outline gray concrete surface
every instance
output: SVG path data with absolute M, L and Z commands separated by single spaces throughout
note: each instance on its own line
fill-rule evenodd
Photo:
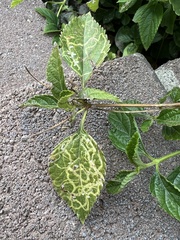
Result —
M 54 146 L 67 135 L 75 131 L 77 127 L 72 128 L 68 125 L 62 128 L 57 128 L 34 137 L 32 135 L 49 127 L 65 118 L 67 114 L 62 111 L 39 110 L 34 108 L 20 109 L 19 105 L 29 97 L 35 94 L 47 92 L 46 90 L 34 82 L 24 69 L 25 64 L 38 79 L 45 80 L 45 69 L 51 48 L 51 39 L 41 34 L 45 22 L 34 11 L 34 7 L 41 5 L 41 1 L 26 1 L 20 6 L 14 10 L 9 10 L 10 1 L 0 1 L 1 42 L 0 49 L 0 78 L 1 109 L 0 119 L 1 125 L 0 144 L 0 239 L 7 240 L 67 240 L 71 239 L 104 240 L 114 239 L 119 240 L 143 240 L 147 239 L 162 240 L 180 240 L 180 224 L 159 208 L 157 203 L 148 191 L 150 178 L 153 172 L 153 168 L 145 171 L 127 187 L 126 191 L 114 196 L 108 195 L 104 188 L 99 199 L 93 208 L 91 213 L 83 227 L 68 206 L 59 198 L 53 189 L 47 170 L 49 159 L 49 155 L 52 151 Z M 115 93 L 123 99 L 137 99 L 143 102 L 156 102 L 165 92 L 155 73 L 142 55 L 138 54 L 132 56 L 105 63 L 96 73 L 89 84 Z M 88 131 L 96 140 L 105 153 L 108 167 L 106 179 L 110 179 L 119 169 L 130 168 L 125 156 L 114 148 L 110 143 L 107 137 L 108 126 L 105 112 L 90 112 L 86 126 Z M 166 142 L 159 134 L 160 128 L 155 125 L 147 136 L 143 136 L 148 151 L 154 156 L 160 156 L 179 149 L 179 142 Z M 162 165 L 161 172 L 166 174 L 178 165 L 179 159 L 178 157 Z M 72 76 L 70 72 L 66 71 L 67 75 Z
M 158 68 L 155 72 L 159 79 L 162 84 L 167 91 L 170 91 L 173 87 L 178 86 L 180 87 L 180 74 L 179 76 L 180 70 L 180 59 L 176 59 L 172 61 L 169 61 Z

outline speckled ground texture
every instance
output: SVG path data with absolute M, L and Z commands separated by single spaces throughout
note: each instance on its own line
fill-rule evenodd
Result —
M 148 191 L 150 178 L 153 172 L 153 168 L 145 171 L 128 186 L 121 194 L 114 196 L 108 195 L 104 189 L 84 225 L 81 225 L 76 217 L 66 204 L 57 195 L 53 188 L 47 170 L 49 161 L 49 156 L 56 144 L 66 136 L 76 130 L 77 126 L 71 128 L 68 124 L 36 136 L 32 136 L 66 118 L 67 114 L 62 111 L 39 110 L 35 108 L 20 109 L 19 105 L 29 97 L 39 93 L 46 93 L 45 89 L 33 81 L 24 68 L 25 64 L 38 79 L 45 80 L 45 69 L 49 55 L 52 49 L 51 38 L 43 35 L 44 20 L 33 11 L 35 7 L 43 6 L 41 1 L 26 1 L 14 10 L 9 9 L 10 0 L 2 0 L 0 4 L 0 20 L 1 26 L 0 43 L 0 92 L 1 96 L 0 135 L 0 240 L 68 240 L 72 239 L 103 240 L 115 239 L 120 240 L 141 240 L 150 239 L 159 240 L 163 239 L 170 240 L 180 240 L 180 224 L 159 208 L 157 203 Z M 138 54 L 129 57 L 105 63 L 95 74 L 90 84 L 117 94 L 121 99 L 137 99 L 144 102 L 156 102 L 164 93 L 163 87 L 159 82 L 154 72 L 142 56 Z M 107 174 L 106 179 L 110 179 L 119 169 L 130 168 L 125 157 L 111 145 L 107 137 L 108 126 L 106 114 L 102 112 L 90 112 L 86 126 L 89 133 L 93 136 L 105 153 L 107 160 Z M 149 134 L 143 137 L 148 150 L 154 156 L 160 156 L 179 149 L 179 143 L 173 143 L 164 141 L 159 134 L 160 128 L 155 125 Z M 175 158 L 163 165 L 161 171 L 166 174 L 178 165 L 179 158 Z M 66 74 L 68 78 L 74 76 L 66 68 Z

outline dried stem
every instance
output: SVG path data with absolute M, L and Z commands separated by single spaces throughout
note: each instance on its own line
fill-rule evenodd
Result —
M 47 85 L 38 80 L 36 77 L 35 78 L 26 66 L 25 67 L 25 68 L 29 75 L 36 81 L 47 88 L 49 89 L 51 88 Z
M 180 103 L 172 103 L 156 104 L 133 104 L 129 103 L 109 104 L 95 104 L 91 103 L 91 107 L 92 109 L 94 108 L 98 109 L 97 108 L 115 107 L 140 107 L 155 108 L 164 108 L 162 107 L 168 108 L 172 108 L 170 107 L 176 108 L 180 108 Z

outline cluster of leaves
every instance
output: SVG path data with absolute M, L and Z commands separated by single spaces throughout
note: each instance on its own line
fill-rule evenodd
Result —
M 95 0 L 87 1 L 83 0 L 75 1 L 60 0 L 49 1 L 43 0 L 46 4 L 46 8 L 37 8 L 36 11 L 44 17 L 45 16 L 47 23 L 43 33 L 54 33 L 58 34 L 63 29 L 63 25 L 69 22 L 73 18 L 71 17 L 82 15 L 90 11 L 95 19 L 106 31 L 111 43 L 111 47 L 109 55 L 109 58 L 113 58 L 117 56 L 126 56 L 136 52 L 140 52 L 145 55 L 152 65 L 156 67 L 163 62 L 180 56 L 180 1 L 176 0 L 120 0 L 116 1 L 112 0 Z M 13 6 L 21 1 L 23 0 L 13 0 Z M 59 42 L 59 37 L 56 35 L 53 41 Z
M 180 221 L 180 167 L 178 167 L 166 177 L 161 174 L 159 168 L 160 164 L 170 158 L 180 154 L 179 150 L 175 152 L 159 158 L 153 158 L 146 150 L 140 134 L 141 131 L 145 132 L 149 130 L 154 121 L 163 125 L 162 132 L 166 140 L 180 140 L 180 110 L 177 103 L 180 102 L 180 89 L 177 87 L 170 91 L 160 101 L 159 107 L 168 106 L 164 103 L 169 96 L 175 105 L 171 104 L 171 108 L 161 110 L 158 116 L 152 116 L 144 112 L 143 104 L 138 103 L 135 101 L 123 104 L 119 98 L 107 92 L 98 89 L 86 87 L 87 82 L 92 75 L 94 66 L 98 67 L 103 61 L 108 53 L 110 46 L 104 31 L 92 17 L 89 13 L 81 17 L 77 17 L 70 21 L 72 14 L 79 15 L 84 14 L 87 10 L 86 4 L 82 7 L 83 1 L 54 1 L 52 2 L 47 2 L 47 7 L 52 9 L 37 9 L 37 11 L 47 19 L 47 24 L 45 30 L 46 33 L 53 32 L 58 32 L 61 26 L 63 30 L 59 41 L 59 36 L 55 39 L 60 44 L 62 57 L 67 63 L 78 75 L 82 86 L 78 90 L 68 89 L 65 82 L 58 46 L 54 48 L 50 57 L 47 68 L 47 80 L 52 84 L 51 95 L 42 95 L 34 96 L 23 104 L 23 106 L 33 106 L 42 108 L 55 109 L 61 108 L 71 112 L 73 120 L 79 113 L 83 113 L 82 119 L 78 131 L 66 138 L 56 146 L 51 156 L 52 161 L 49 166 L 49 172 L 54 186 L 59 195 L 64 199 L 77 215 L 83 224 L 87 217 L 101 190 L 105 181 L 106 163 L 104 155 L 93 138 L 84 130 L 84 122 L 89 109 L 102 107 L 102 104 L 94 104 L 93 100 L 107 100 L 118 103 L 113 105 L 118 107 L 115 112 L 110 112 L 108 119 L 111 126 L 109 133 L 109 138 L 115 147 L 121 151 L 125 152 L 130 162 L 134 166 L 132 170 L 121 170 L 112 180 L 108 181 L 106 188 L 109 193 L 116 194 L 122 191 L 126 185 L 136 177 L 143 170 L 149 167 L 155 166 L 155 172 L 151 179 L 150 186 L 150 190 L 153 196 L 155 196 L 160 205 L 165 211 Z M 172 8 L 179 15 L 177 1 L 163 1 L 163 3 L 157 3 L 157 1 L 149 1 L 149 3 L 139 8 L 138 1 L 128 1 L 118 0 L 119 8 L 114 8 L 115 3 L 112 1 L 85 1 L 90 9 L 97 12 L 93 16 L 108 30 L 116 18 L 127 23 L 120 27 L 115 38 L 116 43 L 127 44 L 122 50 L 124 55 L 129 51 L 129 42 L 122 40 L 127 38 L 128 20 L 129 11 L 137 4 L 134 19 L 139 25 L 139 29 L 140 35 L 135 31 L 135 27 L 131 26 L 131 34 L 136 32 L 139 40 L 144 47 L 148 48 L 157 34 L 157 30 L 163 18 L 168 32 L 174 28 L 175 20 L 169 21 L 164 17 L 172 16 Z M 149 22 L 156 15 L 153 25 L 150 24 L 152 35 L 142 35 L 146 31 L 147 25 L 142 20 L 142 16 L 149 17 Z M 143 123 L 139 129 L 136 121 L 136 116 L 144 118 Z M 166 12 L 163 17 L 159 17 L 162 10 L 162 4 L 165 4 Z M 12 7 L 22 2 L 24 0 L 12 0 Z M 144 163 L 142 157 L 149 159 L 150 163 Z M 174 34 L 174 41 L 178 40 L 178 35 Z M 65 27 L 61 24 L 70 22 Z M 130 44 L 135 44 L 135 42 L 130 42 Z M 103 8 L 107 8 L 105 12 Z M 108 103 L 104 106 L 108 107 Z M 71 7 L 67 6 L 69 3 Z
M 158 116 L 152 116 L 144 112 L 144 106 L 136 101 L 123 103 L 118 97 L 99 89 L 87 87 L 87 83 L 93 72 L 94 67 L 98 67 L 104 60 L 108 53 L 110 48 L 110 44 L 104 30 L 94 19 L 90 13 L 81 16 L 75 17 L 67 24 L 63 28 L 60 38 L 60 42 L 61 50 L 57 45 L 53 50 L 48 63 L 47 70 L 47 80 L 52 84 L 51 95 L 38 95 L 31 98 L 23 104 L 24 107 L 33 106 L 41 108 L 56 109 L 60 108 L 70 112 L 73 120 L 80 112 L 82 116 L 78 131 L 61 141 L 55 148 L 51 155 L 52 160 L 49 166 L 49 172 L 54 187 L 59 195 L 64 199 L 77 215 L 81 222 L 84 223 L 105 182 L 106 164 L 105 156 L 98 146 L 94 139 L 90 136 L 84 128 L 84 124 L 87 114 L 91 110 L 111 106 L 116 106 L 116 112 L 111 111 L 108 118 L 111 126 L 109 133 L 109 137 L 114 146 L 121 151 L 125 152 L 129 160 L 133 164 L 133 169 L 120 171 L 106 186 L 108 192 L 113 194 L 118 193 L 143 170 L 149 167 L 155 166 L 156 171 L 151 180 L 150 187 L 150 191 L 156 198 L 163 209 L 178 220 L 180 220 L 180 167 L 177 168 L 167 177 L 160 174 L 159 165 L 164 161 L 172 157 L 180 154 L 180 150 L 169 154 L 160 158 L 154 158 L 148 154 L 141 139 L 140 130 L 146 132 L 155 121 L 159 124 L 163 124 L 163 134 L 166 139 L 180 140 L 180 109 L 178 108 L 180 100 L 180 89 L 177 87 L 168 93 L 157 105 L 158 107 L 171 106 L 171 108 L 161 110 Z M 67 87 L 64 77 L 63 70 L 61 63 L 61 57 L 79 77 L 80 84 L 79 89 L 74 90 Z M 138 126 L 136 120 L 137 115 L 143 117 L 144 121 L 140 129 Z M 174 103 L 167 105 L 165 102 L 169 96 Z M 96 103 L 103 100 L 110 101 L 110 104 Z M 151 161 L 145 164 L 141 157 L 145 157 Z

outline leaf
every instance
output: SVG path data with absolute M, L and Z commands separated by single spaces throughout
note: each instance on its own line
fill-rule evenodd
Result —
M 169 0 L 169 1 L 172 5 L 173 9 L 178 16 L 180 16 L 180 1 L 178 0 Z
M 110 45 L 104 30 L 94 19 L 89 13 L 82 16 L 73 18 L 69 23 L 70 24 L 65 25 L 62 33 L 60 38 L 61 40 L 62 51 L 62 55 L 67 64 L 81 77 L 83 88 L 86 83 L 92 74 L 93 70 L 95 66 L 99 66 L 104 60 L 109 50 Z
M 161 124 L 169 126 L 169 127 L 176 126 L 180 125 L 180 109 L 164 109 L 160 112 L 159 116 L 156 119 L 158 124 Z
M 139 143 L 140 137 L 138 132 L 135 132 L 128 143 L 126 147 L 126 153 L 131 163 L 133 164 L 137 167 L 144 166 L 144 164 L 141 160 L 139 156 L 138 149 L 139 151 Z
M 102 151 L 98 147 L 97 143 L 95 141 L 88 133 L 83 130 L 81 130 L 66 138 L 58 145 L 56 147 L 52 153 L 51 157 L 54 161 L 50 163 L 49 168 L 49 172 L 54 186 L 57 192 L 68 204 L 76 214 L 79 219 L 83 224 L 89 214 L 91 209 L 100 193 L 103 186 L 105 174 L 106 167 L 105 158 Z
M 44 31 L 44 33 L 59 32 L 58 25 L 58 18 L 55 13 L 51 10 L 46 8 L 37 8 L 35 9 L 37 13 L 38 13 L 42 16 L 46 18 L 46 25 Z
M 118 0 L 117 3 L 119 3 L 119 12 L 122 13 L 126 11 L 134 5 L 137 1 L 138 0 Z
M 180 125 L 171 127 L 165 126 L 163 126 L 162 130 L 162 134 L 165 139 L 168 140 L 180 140 Z
M 160 99 L 160 103 L 164 103 L 168 97 L 170 97 L 174 103 L 179 102 L 180 102 L 180 88 L 179 87 L 175 87 L 167 93 L 164 97 Z
M 115 43 L 116 45 L 120 50 L 122 53 L 125 47 L 125 44 L 130 43 L 134 40 L 133 39 L 131 28 L 127 26 L 122 26 L 117 32 L 115 36 Z
M 170 92 L 169 90 L 169 95 L 172 100 L 174 103 L 179 102 L 180 102 L 180 88 L 178 87 L 174 87 Z
M 126 148 L 128 144 L 135 132 L 139 132 L 138 129 L 137 125 L 134 118 L 131 114 L 119 113 L 115 112 L 111 112 L 108 116 L 108 120 L 110 124 L 109 137 L 109 138 L 114 146 L 118 149 L 124 152 L 126 152 Z M 147 155 L 142 142 L 139 134 L 140 143 L 139 144 L 139 153 Z
M 12 0 L 11 2 L 11 6 L 9 7 L 14 8 L 15 7 L 24 1 L 25 0 Z
M 57 101 L 53 96 L 49 95 L 39 95 L 35 96 L 31 98 L 21 105 L 21 107 L 28 107 L 32 106 L 41 108 L 54 109 L 59 108 L 57 104 Z
M 109 181 L 108 182 L 106 186 L 107 192 L 110 194 L 117 194 L 121 192 L 126 186 L 128 183 L 134 179 L 137 174 L 138 176 L 138 172 L 134 171 L 130 171 L 122 170 L 124 171 L 120 171 L 115 177 L 115 178 Z
M 96 11 L 99 7 L 99 0 L 92 0 L 88 2 L 87 1 L 87 5 L 92 12 L 96 12 Z
M 123 53 L 123 57 L 126 56 L 128 56 L 137 52 L 138 48 L 138 46 L 134 43 L 130 43 L 124 48 Z
M 57 30 L 57 25 L 53 23 L 47 23 L 44 29 L 44 33 L 53 33 L 58 32 L 59 33 L 60 32 L 58 28 Z
M 71 104 L 69 102 L 70 97 L 72 97 L 75 93 L 72 91 L 68 90 L 64 90 L 62 91 L 61 92 L 59 97 L 58 106 L 61 108 L 67 110 L 71 110 L 75 108 L 76 107 Z
M 169 5 L 167 10 L 164 13 L 161 25 L 163 28 L 164 26 L 168 28 L 166 28 L 166 33 L 173 35 L 174 25 L 176 19 L 176 15 L 173 10 L 171 5 Z
M 141 125 L 141 131 L 144 132 L 150 131 L 149 130 L 149 129 L 152 125 L 154 121 L 152 120 L 154 119 L 146 119 Z
M 105 91 L 99 89 L 91 88 L 86 88 L 82 90 L 80 94 L 83 98 L 83 99 L 87 99 L 94 100 L 94 99 L 101 100 L 107 100 L 116 102 L 120 102 L 120 99 L 112 94 L 109 93 Z
M 149 2 L 149 3 L 142 6 L 137 10 L 134 16 L 133 21 L 139 25 L 139 29 L 141 40 L 145 49 L 147 50 L 153 41 L 154 38 L 158 30 L 160 24 L 162 20 L 163 14 L 163 9 L 162 4 L 154 1 L 153 2 Z
M 58 47 L 55 47 L 53 50 L 48 63 L 47 70 L 47 80 L 52 83 L 53 86 L 51 91 L 52 91 L 53 96 L 58 99 L 59 99 L 61 91 L 65 90 L 67 89 L 65 83 L 63 69 L 61 63 L 60 54 L 59 56 L 59 51 Z
M 178 188 L 180 192 L 180 166 L 178 167 L 172 172 L 171 172 L 167 178 L 167 180 L 171 182 L 174 186 Z
M 150 190 L 153 196 L 155 196 L 161 207 L 164 210 L 168 213 L 173 217 L 180 221 L 180 192 L 177 188 L 173 187 L 175 186 L 163 176 L 156 172 L 151 179 L 150 186 Z

